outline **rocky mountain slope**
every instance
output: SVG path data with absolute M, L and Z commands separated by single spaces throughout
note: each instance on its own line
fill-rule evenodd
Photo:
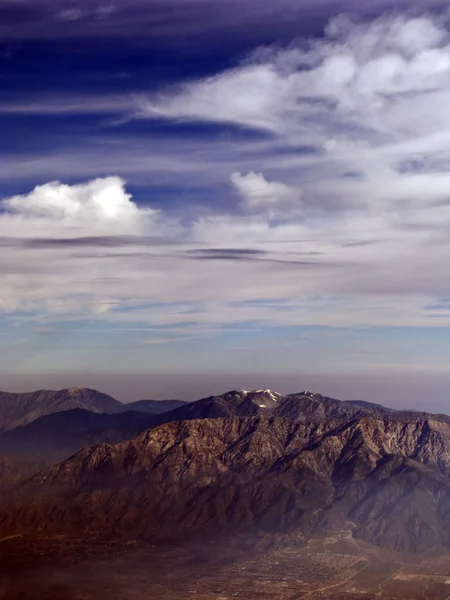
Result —
M 171 422 L 144 432 L 132 440 L 115 445 L 103 444 L 85 448 L 69 459 L 41 472 L 15 488 L 15 499 L 0 509 L 0 534 L 6 535 L 19 531 L 38 531 L 42 533 L 81 533 L 137 537 L 149 540 L 177 540 L 195 535 L 215 535 L 240 531 L 272 531 L 295 532 L 305 538 L 325 532 L 334 526 L 353 526 L 356 537 L 400 550 L 419 551 L 436 547 L 450 549 L 450 430 L 440 419 L 426 419 L 411 423 L 368 415 L 352 418 L 338 414 L 322 420 L 300 422 L 278 417 L 233 417 Z

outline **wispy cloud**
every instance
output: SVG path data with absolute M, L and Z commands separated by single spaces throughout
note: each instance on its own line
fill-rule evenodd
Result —
M 316 323 L 326 325 L 420 324 L 427 321 L 424 308 L 435 295 L 443 296 L 446 285 L 442 273 L 443 266 L 435 262 L 435 253 L 425 253 L 416 232 L 408 232 L 395 240 L 352 247 L 343 242 L 367 232 L 356 231 L 354 224 L 318 230 L 305 221 L 272 223 L 258 216 L 236 216 L 197 217 L 191 222 L 174 224 L 166 215 L 135 206 L 118 178 L 110 178 L 75 186 L 51 184 L 27 195 L 4 200 L 0 223 L 3 239 L 15 244 L 14 251 L 1 256 L 2 291 L 1 298 L 3 310 L 11 314 L 20 312 L 33 320 L 41 314 L 52 321 L 85 318 L 104 323 L 136 323 L 174 327 L 185 324 L 191 332 L 207 326 L 215 329 L 236 324 L 295 325 Z M 398 272 L 413 261 L 418 269 L 416 273 L 399 281 Z

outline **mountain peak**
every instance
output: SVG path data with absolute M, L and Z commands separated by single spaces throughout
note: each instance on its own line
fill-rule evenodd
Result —
M 67 389 L 68 394 L 73 395 L 83 392 L 83 388 L 82 388 L 78 386 L 74 386 Z M 88 392 L 92 391 L 87 389 L 84 391 Z M 61 391 L 63 391 L 62 389 Z
M 261 389 L 246 390 L 242 389 L 232 390 L 222 395 L 227 396 L 233 394 L 238 394 L 246 396 L 258 394 L 266 394 L 271 396 L 275 398 L 279 398 L 283 395 L 268 388 L 263 388 Z
M 268 408 L 273 409 L 284 397 L 283 395 L 273 391 L 268 388 L 261 388 L 263 389 L 245 390 L 241 389 L 229 391 L 217 398 L 221 399 L 234 404 L 237 402 L 243 405 L 252 404 L 260 408 Z

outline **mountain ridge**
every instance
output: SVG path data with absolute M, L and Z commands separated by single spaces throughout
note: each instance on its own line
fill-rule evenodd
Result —
M 111 536 L 136 536 L 150 541 L 166 540 L 238 530 L 293 531 L 307 539 L 312 535 L 325 534 L 333 525 L 354 522 L 355 534 L 363 540 L 404 551 L 420 552 L 431 547 L 450 548 L 450 437 L 448 429 L 435 419 L 409 423 L 370 416 L 351 419 L 337 418 L 305 423 L 277 417 L 233 417 L 172 421 L 144 431 L 135 438 L 113 445 L 104 443 L 84 448 L 70 458 L 38 473 L 16 487 L 16 498 L 0 512 L 0 532 L 9 534 L 24 526 L 45 533 L 96 532 Z
M 114 414 L 133 411 L 142 412 L 150 414 L 160 414 L 181 406 L 186 402 L 179 400 L 140 400 L 129 403 L 122 403 L 111 396 L 100 391 L 88 388 L 73 387 L 59 390 L 39 390 L 32 392 L 20 393 L 4 392 L 0 391 L 0 432 L 13 429 L 20 426 L 26 425 L 41 417 L 55 413 L 79 408 L 95 413 Z
M 338 417 L 353 418 L 361 418 L 365 416 L 381 416 L 406 422 L 411 422 L 432 418 L 450 427 L 450 417 L 446 415 L 436 415 L 432 413 L 414 411 L 401 409 L 397 410 L 371 403 L 365 403 L 361 406 L 353 401 L 343 401 L 307 391 L 284 395 L 268 389 L 252 390 L 243 390 L 237 389 L 215 396 L 209 396 L 182 406 L 164 414 L 160 423 L 172 420 L 186 420 L 196 418 L 215 418 L 235 416 L 274 416 L 298 421 L 321 420 Z
M 56 391 L 50 390 L 39 390 L 35 392 L 21 393 L 0 392 L 0 431 L 24 425 L 42 416 L 75 408 L 82 408 L 96 412 L 119 412 L 122 404 L 107 394 L 88 388 L 74 387 Z
M 359 401 L 341 401 L 306 391 L 295 394 L 282 395 L 269 389 L 249 390 L 233 390 L 217 396 L 210 396 L 191 403 L 176 400 L 162 401 L 145 400 L 127 404 L 123 404 L 94 390 L 78 388 L 72 388 L 56 392 L 42 392 L 18 396 L 22 401 L 18 408 L 24 414 L 17 425 L 0 431 L 0 453 L 29 460 L 36 464 L 49 465 L 69 457 L 84 446 L 104 442 L 116 443 L 135 436 L 147 428 L 174 421 L 239 417 L 276 417 L 304 423 L 328 421 L 332 419 L 350 420 L 368 417 L 382 418 L 405 423 L 414 423 L 427 420 L 443 431 L 450 427 L 450 419 L 444 415 L 434 415 L 424 412 L 398 411 L 376 404 Z M 10 402 L 16 401 L 17 395 L 9 395 Z

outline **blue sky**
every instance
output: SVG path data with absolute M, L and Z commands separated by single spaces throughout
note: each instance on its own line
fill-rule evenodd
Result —
M 432 381 L 437 386 L 431 402 L 435 410 L 447 410 L 446 380 L 450 355 L 450 285 L 448 277 L 450 210 L 450 17 L 443 2 L 334 1 L 175 0 L 79 1 L 10 0 L 0 2 L 0 308 L 0 353 L 4 386 L 14 388 L 93 383 L 132 401 L 136 395 L 196 397 L 255 381 L 287 391 L 313 387 L 334 396 L 358 397 L 390 404 L 420 406 Z M 406 379 L 415 384 L 401 392 Z

